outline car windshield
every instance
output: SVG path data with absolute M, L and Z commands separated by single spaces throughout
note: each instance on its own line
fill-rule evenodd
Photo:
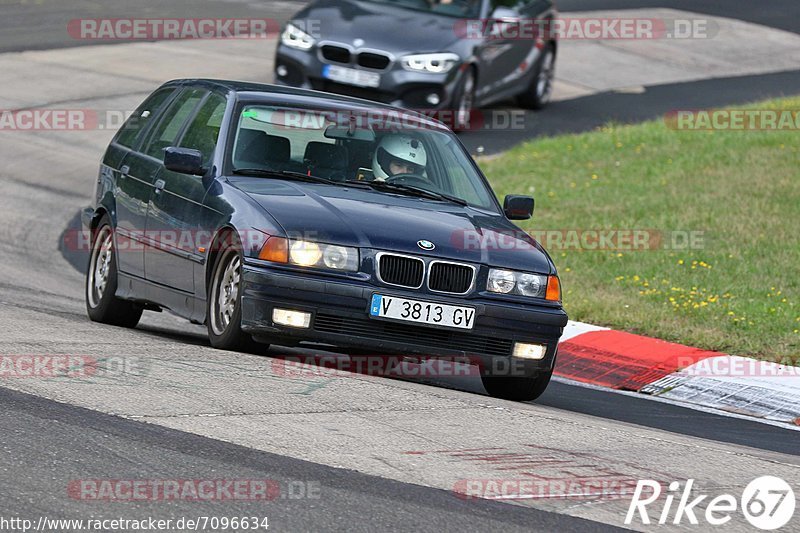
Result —
M 476 18 L 480 16 L 481 0 L 361 0 L 366 2 L 380 4 L 388 4 L 400 7 L 437 14 L 454 17 L 469 18 Z
M 233 173 L 269 178 L 272 177 L 371 188 L 383 194 L 401 194 L 415 196 L 427 200 L 456 202 L 496 211 L 493 193 L 453 133 L 424 117 L 400 111 L 378 109 L 345 111 L 331 110 L 292 109 L 258 105 L 243 106 L 239 116 L 237 130 L 232 146 Z

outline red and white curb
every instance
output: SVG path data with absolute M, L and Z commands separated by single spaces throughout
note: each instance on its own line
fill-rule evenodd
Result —
M 569 380 L 604 388 L 641 393 L 663 400 L 791 425 L 800 428 L 800 367 L 784 365 L 710 351 L 583 323 L 570 321 L 560 341 L 555 375 Z

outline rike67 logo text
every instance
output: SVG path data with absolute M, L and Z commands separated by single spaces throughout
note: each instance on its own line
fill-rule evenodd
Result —
M 638 515 L 638 520 L 643 524 L 651 524 L 654 519 L 660 525 L 671 523 L 676 525 L 684 523 L 684 519 L 694 526 L 700 523 L 698 517 L 704 520 L 708 525 L 719 526 L 728 523 L 736 512 L 741 512 L 749 523 L 758 529 L 773 530 L 784 526 L 791 520 L 795 510 L 796 502 L 794 493 L 790 485 L 782 479 L 774 476 L 762 476 L 750 482 L 738 498 L 731 494 L 721 494 L 713 496 L 706 494 L 692 495 L 693 479 L 688 479 L 682 487 L 679 481 L 673 481 L 669 485 L 661 508 L 662 484 L 653 480 L 638 480 L 624 523 L 629 526 Z M 655 517 L 651 517 L 650 512 L 656 512 Z

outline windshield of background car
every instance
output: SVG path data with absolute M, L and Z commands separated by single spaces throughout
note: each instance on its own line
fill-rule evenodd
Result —
M 378 181 L 425 190 L 458 198 L 475 207 L 497 211 L 493 193 L 475 167 L 469 155 L 460 144 L 454 134 L 422 117 L 397 111 L 380 110 L 367 112 L 292 109 L 254 105 L 248 105 L 241 110 L 232 149 L 233 170 L 246 174 L 247 170 L 297 172 L 339 183 L 352 180 L 366 182 Z M 262 171 L 252 175 L 263 175 Z
M 386 4 L 437 14 L 454 17 L 475 18 L 480 17 L 481 0 L 362 0 L 371 3 Z

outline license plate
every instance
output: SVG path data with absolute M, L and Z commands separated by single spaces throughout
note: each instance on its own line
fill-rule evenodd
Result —
M 475 309 L 471 307 L 466 307 L 434 303 L 380 295 L 374 294 L 370 308 L 370 316 L 379 317 L 402 321 L 420 323 L 462 329 L 472 329 L 475 321 Z
M 332 65 L 326 65 L 323 69 L 323 76 L 328 79 L 338 82 L 358 86 L 375 88 L 379 87 L 381 76 L 375 73 L 349 68 Z

